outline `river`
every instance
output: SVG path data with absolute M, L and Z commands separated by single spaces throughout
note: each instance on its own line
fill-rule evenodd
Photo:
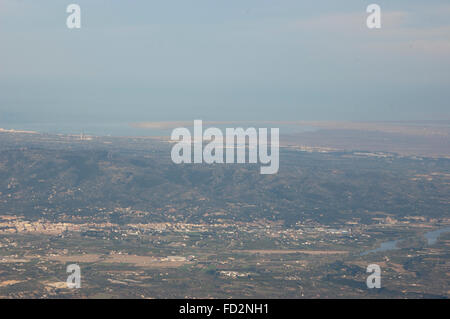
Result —
M 360 254 L 363 256 L 368 254 L 392 250 L 399 249 L 398 244 L 398 243 L 402 241 L 402 238 L 397 240 L 384 242 L 380 244 L 378 248 L 366 251 Z M 428 245 L 432 245 L 436 243 L 439 236 L 444 233 L 450 232 L 450 226 L 448 226 L 443 228 L 427 232 L 424 235 Z

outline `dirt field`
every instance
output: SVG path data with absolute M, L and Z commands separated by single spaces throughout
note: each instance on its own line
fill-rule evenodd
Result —
M 65 255 L 53 256 L 45 257 L 49 260 L 60 261 L 58 262 L 65 263 L 72 262 L 76 263 L 80 262 L 81 263 L 87 263 L 96 262 L 100 261 L 102 256 L 98 254 L 82 254 L 80 255 Z
M 45 257 L 49 260 L 57 261 L 63 263 L 94 263 L 99 262 L 107 264 L 120 263 L 127 264 L 131 264 L 137 267 L 150 268 L 174 268 L 179 267 L 189 262 L 185 260 L 172 260 L 165 258 L 160 258 L 149 256 L 144 256 L 121 254 L 106 255 L 90 254 L 84 254 L 80 255 L 66 255 Z
M 346 254 L 349 252 L 347 251 L 334 251 L 330 250 L 325 251 L 319 250 L 234 250 L 235 253 L 240 253 L 261 254 L 298 254 L 319 255 L 329 255 L 342 254 Z

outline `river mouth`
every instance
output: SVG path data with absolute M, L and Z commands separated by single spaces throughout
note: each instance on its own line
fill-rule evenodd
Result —
M 400 249 L 398 246 L 399 243 L 403 241 L 403 239 L 399 239 L 397 240 L 384 242 L 380 244 L 381 245 L 377 248 L 366 251 L 360 254 L 362 256 L 368 255 L 368 254 L 387 251 Z M 433 245 L 437 242 L 438 238 L 440 235 L 445 233 L 450 232 L 450 226 L 446 227 L 431 231 L 425 233 L 423 236 L 427 241 L 427 245 Z
M 424 234 L 424 237 L 427 239 L 428 245 L 432 245 L 436 243 L 438 238 L 440 235 L 445 233 L 450 232 L 450 226 L 448 226 L 443 228 L 428 232 Z

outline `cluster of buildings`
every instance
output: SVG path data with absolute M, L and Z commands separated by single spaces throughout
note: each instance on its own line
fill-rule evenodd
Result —
M 26 221 L 16 217 L 12 216 L 0 216 L 0 233 L 17 233 L 30 232 L 54 235 L 60 234 L 66 231 L 75 231 L 79 230 L 79 225 L 75 224 L 67 223 L 54 223 L 46 221 L 38 220 L 40 221 Z

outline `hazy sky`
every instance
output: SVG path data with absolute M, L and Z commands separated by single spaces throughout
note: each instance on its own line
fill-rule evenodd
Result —
M 205 119 L 210 120 L 387 120 L 450 119 L 450 1 L 396 0 L 347 1 L 253 0 L 176 0 L 143 1 L 123 0 L 0 0 L 0 123 L 7 121 L 141 121 Z M 382 29 L 370 31 L 366 26 L 366 6 L 375 2 L 382 7 Z M 79 31 L 66 28 L 66 6 L 74 2 L 81 6 L 82 27 Z

